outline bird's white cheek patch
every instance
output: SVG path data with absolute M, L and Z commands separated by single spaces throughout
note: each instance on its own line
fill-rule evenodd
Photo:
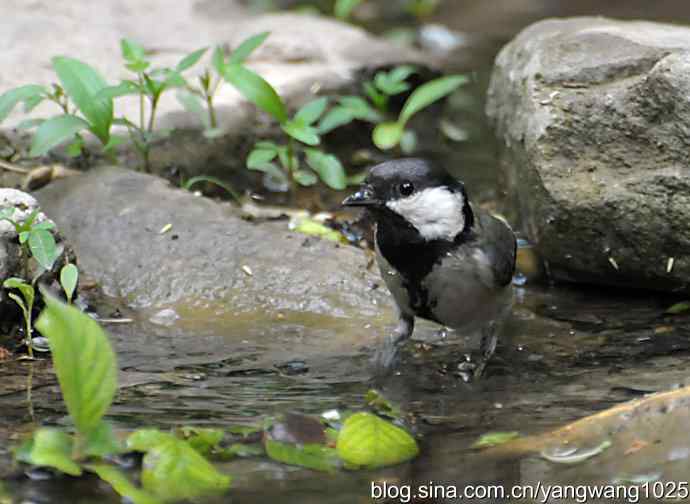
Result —
M 462 194 L 452 192 L 445 187 L 438 187 L 423 190 L 408 197 L 388 202 L 387 206 L 414 226 L 423 238 L 427 240 L 442 239 L 452 240 L 463 230 L 465 225 L 463 212 L 464 200 Z

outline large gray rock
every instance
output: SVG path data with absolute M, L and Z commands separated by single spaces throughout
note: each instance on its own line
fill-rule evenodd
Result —
M 489 91 L 487 113 L 505 147 L 503 161 L 518 202 L 525 229 L 538 246 L 553 275 L 561 279 L 669 290 L 688 290 L 690 279 L 690 150 L 690 103 L 687 98 L 690 87 L 690 28 L 644 22 L 624 22 L 598 18 L 575 18 L 563 20 L 549 20 L 534 24 L 518 35 L 497 57 Z
M 94 169 L 84 176 L 59 181 L 40 191 L 36 197 L 70 240 L 80 258 L 80 270 L 99 281 L 106 293 L 127 298 L 133 307 L 171 308 L 181 312 L 213 308 L 213 317 L 258 314 L 265 318 L 283 312 L 348 317 L 387 323 L 393 319 L 388 311 L 387 292 L 377 287 L 381 278 L 366 268 L 367 260 L 363 251 L 290 232 L 285 221 L 255 224 L 242 219 L 235 207 L 195 196 L 190 192 L 175 188 L 159 178 L 117 168 Z M 160 232 L 168 224 L 173 225 L 168 232 Z

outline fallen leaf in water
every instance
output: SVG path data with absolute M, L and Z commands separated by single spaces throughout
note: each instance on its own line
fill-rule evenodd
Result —
M 639 440 L 635 440 L 632 444 L 624 453 L 624 455 L 629 455 L 637 452 L 649 445 L 649 443 L 645 441 Z
M 675 304 L 669 307 L 664 313 L 673 315 L 685 313 L 690 311 L 690 301 L 684 301 Z

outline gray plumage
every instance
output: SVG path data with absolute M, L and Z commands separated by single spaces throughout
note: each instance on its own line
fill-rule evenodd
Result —
M 511 282 L 515 267 L 516 241 L 511 228 L 503 221 L 470 205 L 463 185 L 439 168 L 424 160 L 407 159 L 387 162 L 373 167 L 362 189 L 343 203 L 352 206 L 366 206 L 375 221 L 376 254 L 382 276 L 395 301 L 399 314 L 399 323 L 390 341 L 393 346 L 412 335 L 415 317 L 427 318 L 464 334 L 479 331 L 492 339 L 495 325 L 510 309 L 512 298 Z M 486 343 L 492 353 L 495 341 Z

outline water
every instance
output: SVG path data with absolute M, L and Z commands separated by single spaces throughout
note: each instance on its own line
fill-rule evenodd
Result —
M 598 476 L 583 469 L 564 469 L 521 451 L 477 453 L 469 447 L 480 435 L 493 431 L 518 431 L 522 436 L 541 433 L 647 393 L 677 388 L 690 382 L 686 370 L 690 352 L 690 318 L 665 316 L 663 311 L 675 301 L 662 295 L 568 285 L 550 286 L 538 269 L 525 267 L 513 284 L 517 304 L 482 380 L 466 384 L 458 367 L 465 359 L 464 348 L 446 340 L 427 344 L 437 328 L 423 322 L 416 332 L 416 340 L 408 345 L 397 371 L 384 378 L 374 377 L 369 361 L 373 351 L 372 340 L 362 322 L 288 312 L 282 320 L 267 320 L 259 316 L 225 319 L 211 306 L 163 317 L 165 326 L 148 321 L 158 312 L 123 313 L 134 323 L 107 326 L 119 351 L 121 389 L 107 418 L 119 429 L 127 430 L 145 426 L 167 428 L 182 425 L 224 426 L 253 423 L 266 416 L 291 411 L 316 414 L 334 408 L 360 408 L 365 391 L 375 384 L 387 397 L 415 415 L 422 438 L 422 456 L 409 464 L 381 471 L 321 475 L 255 458 L 225 463 L 223 469 L 235 477 L 232 494 L 240 502 L 368 502 L 372 479 L 403 482 L 470 484 L 527 483 L 539 480 L 592 481 Z M 0 406 L 4 412 L 0 435 L 0 472 L 16 476 L 3 484 L 18 500 L 46 503 L 116 503 L 120 500 L 93 479 L 49 478 L 43 481 L 22 479 L 9 464 L 9 447 L 36 425 L 66 425 L 65 411 L 47 362 L 17 362 L 1 365 Z M 480 52 L 482 62 L 474 64 L 474 82 L 453 96 L 442 115 L 452 131 L 464 132 L 447 139 L 438 128 L 420 128 L 420 144 L 464 180 L 474 202 L 515 218 L 501 190 L 496 144 L 483 118 L 483 95 L 497 41 Z M 665 460 L 663 468 L 687 469 L 688 447 L 677 445 L 673 452 L 662 452 L 649 460 Z M 31 367 L 33 388 L 31 405 L 27 402 L 25 385 Z M 438 119 L 436 111 L 415 118 L 416 125 Z

